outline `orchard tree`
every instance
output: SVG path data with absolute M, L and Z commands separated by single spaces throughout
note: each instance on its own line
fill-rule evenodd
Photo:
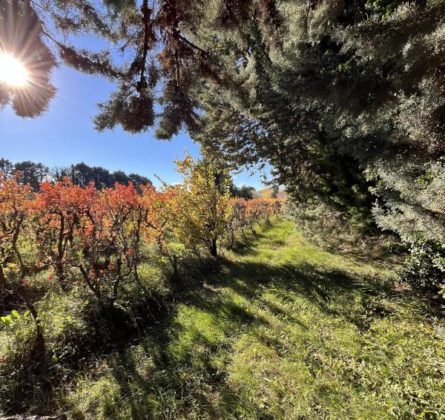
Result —
M 0 238 L 0 292 L 4 292 L 7 280 L 5 271 L 11 265 L 15 263 L 18 268 L 17 277 L 22 279 L 29 273 L 26 267 L 19 249 L 19 241 L 24 233 L 25 225 L 25 221 L 31 197 L 31 188 L 27 185 L 19 184 L 16 179 L 6 178 L 2 173 L 0 176 Z
M 231 198 L 230 203 L 232 210 L 231 215 L 228 221 L 227 227 L 229 238 L 229 247 L 232 248 L 235 240 L 235 233 L 240 232 L 245 239 L 246 237 L 244 230 L 245 226 L 250 226 L 252 233 L 255 233 L 254 224 L 264 221 L 270 224 L 270 218 L 281 213 L 282 209 L 282 200 L 271 198 L 268 199 L 260 198 L 251 199 L 247 200 L 243 198 Z
M 8 278 L 19 282 L 16 290 L 19 297 L 23 300 L 33 319 L 36 325 L 37 339 L 43 345 L 43 329 L 36 309 L 27 293 L 26 278 L 30 273 L 30 267 L 26 263 L 22 254 L 20 243 L 25 238 L 29 243 L 29 233 L 30 229 L 27 225 L 27 218 L 31 200 L 32 200 L 32 191 L 29 185 L 24 185 L 20 183 L 14 178 L 7 178 L 4 174 L 0 174 L 0 296 L 3 297 L 6 290 Z
M 166 242 L 168 234 L 172 229 L 174 216 L 172 208 L 178 188 L 165 186 L 163 190 L 159 191 L 151 184 L 146 184 L 141 186 L 140 200 L 141 200 L 144 212 L 144 226 L 143 233 L 145 240 L 150 242 L 155 241 L 162 254 L 167 255 L 168 251 Z
M 214 257 L 218 257 L 218 244 L 226 229 L 227 223 L 231 215 L 230 197 L 228 189 L 230 180 L 228 170 L 207 159 L 195 160 L 188 155 L 184 160 L 177 162 L 177 169 L 184 177 L 184 181 L 178 188 L 174 198 L 173 210 L 174 214 L 173 226 L 178 239 L 189 248 L 196 252 L 203 249 Z
M 94 188 L 92 184 L 86 188 L 74 185 L 68 177 L 54 184 L 47 182 L 40 185 L 40 193 L 36 195 L 31 207 L 33 219 L 35 239 L 38 245 L 41 263 L 54 269 L 60 284 L 64 290 L 68 287 L 66 275 L 68 270 L 72 267 L 77 250 L 75 246 L 75 234 L 82 217 L 88 209 L 94 197 Z
M 236 232 L 240 231 L 245 239 L 245 235 L 244 228 L 247 223 L 247 212 L 246 214 L 247 206 L 247 200 L 243 198 L 231 198 L 230 203 L 232 210 L 231 215 L 228 221 L 227 227 L 229 236 L 229 249 L 233 248 L 235 241 L 235 236 Z
M 179 275 L 178 268 L 178 258 L 176 253 L 170 251 L 169 240 L 172 238 L 177 215 L 177 195 L 179 191 L 179 187 L 164 185 L 162 189 L 158 191 L 152 184 L 145 184 L 140 187 L 141 191 L 141 200 L 144 211 L 144 221 L 142 233 L 145 241 L 157 243 L 156 244 L 161 255 L 167 258 L 173 270 L 173 278 L 177 279 Z
M 101 304 L 106 306 L 113 305 L 118 297 L 121 284 L 133 274 L 135 281 L 139 280 L 137 269 L 141 261 L 140 246 L 143 213 L 136 190 L 132 184 L 126 185 L 116 184 L 114 188 L 108 188 L 101 191 L 93 190 L 92 196 L 74 232 L 79 251 L 76 255 L 74 266 L 78 268 L 85 283 Z
M 107 253 L 111 249 L 113 253 L 111 256 L 111 263 L 108 268 L 109 280 L 112 285 L 111 301 L 116 301 L 119 285 L 132 274 L 138 282 L 138 267 L 141 261 L 141 254 L 140 250 L 141 242 L 141 234 L 144 217 L 144 209 L 140 201 L 139 196 L 133 184 L 131 183 L 127 185 L 116 184 L 114 188 L 105 189 L 101 192 L 100 197 L 106 212 L 107 223 L 110 237 L 110 241 Z

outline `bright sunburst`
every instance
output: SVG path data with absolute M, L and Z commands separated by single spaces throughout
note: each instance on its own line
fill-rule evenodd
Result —
M 12 55 L 8 53 L 4 52 L 0 52 L 0 83 L 4 83 L 12 87 L 20 88 L 26 86 L 29 81 L 29 74 L 27 69 L 23 63 Z

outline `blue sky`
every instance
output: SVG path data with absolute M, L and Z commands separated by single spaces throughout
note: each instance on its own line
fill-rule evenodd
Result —
M 170 141 L 157 141 L 150 132 L 135 135 L 127 133 L 120 129 L 99 133 L 94 128 L 92 119 L 97 112 L 96 104 L 107 99 L 114 86 L 109 82 L 101 78 L 81 74 L 65 66 L 61 66 L 53 73 L 53 80 L 58 89 L 57 95 L 44 115 L 35 119 L 25 119 L 17 117 L 9 108 L 0 109 L 0 156 L 14 162 L 28 160 L 44 163 L 51 168 L 57 166 L 65 166 L 75 163 L 83 162 L 92 166 L 101 166 L 110 170 L 122 170 L 128 173 L 134 172 L 148 177 L 156 183 L 154 173 L 168 183 L 180 182 L 180 177 L 175 172 L 173 160 L 183 157 L 186 151 L 195 156 L 199 156 L 199 146 L 192 141 L 185 132 Z M 233 177 L 237 185 L 251 185 L 257 188 L 261 187 L 260 173 L 256 173 L 252 176 L 246 170 Z

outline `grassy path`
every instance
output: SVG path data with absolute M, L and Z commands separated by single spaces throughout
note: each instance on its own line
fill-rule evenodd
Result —
M 86 376 L 77 383 L 76 391 L 68 397 L 74 412 L 90 415 L 96 418 L 255 418 L 295 419 L 300 418 L 443 418 L 445 414 L 445 341 L 441 335 L 444 327 L 429 316 L 422 304 L 406 294 L 398 293 L 383 285 L 392 273 L 321 251 L 302 240 L 291 222 L 280 221 L 259 230 L 257 238 L 237 252 L 230 253 L 219 275 L 207 278 L 203 287 L 186 293 L 169 322 L 164 337 L 151 337 L 119 354 L 112 355 L 101 363 L 95 376 Z

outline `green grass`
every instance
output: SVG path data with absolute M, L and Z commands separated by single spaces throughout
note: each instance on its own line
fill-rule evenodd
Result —
M 77 374 L 60 401 L 61 409 L 69 409 L 75 418 L 119 419 L 140 418 L 267 418 L 287 419 L 308 418 L 443 418 L 445 414 L 445 342 L 439 333 L 443 326 L 420 301 L 406 292 L 394 290 L 390 285 L 395 275 L 389 270 L 322 251 L 303 240 L 289 221 L 277 221 L 273 226 L 258 229 L 258 236 L 235 252 L 227 253 L 220 274 L 207 277 L 203 285 L 183 293 L 170 317 L 152 334 L 97 361 L 95 369 Z

